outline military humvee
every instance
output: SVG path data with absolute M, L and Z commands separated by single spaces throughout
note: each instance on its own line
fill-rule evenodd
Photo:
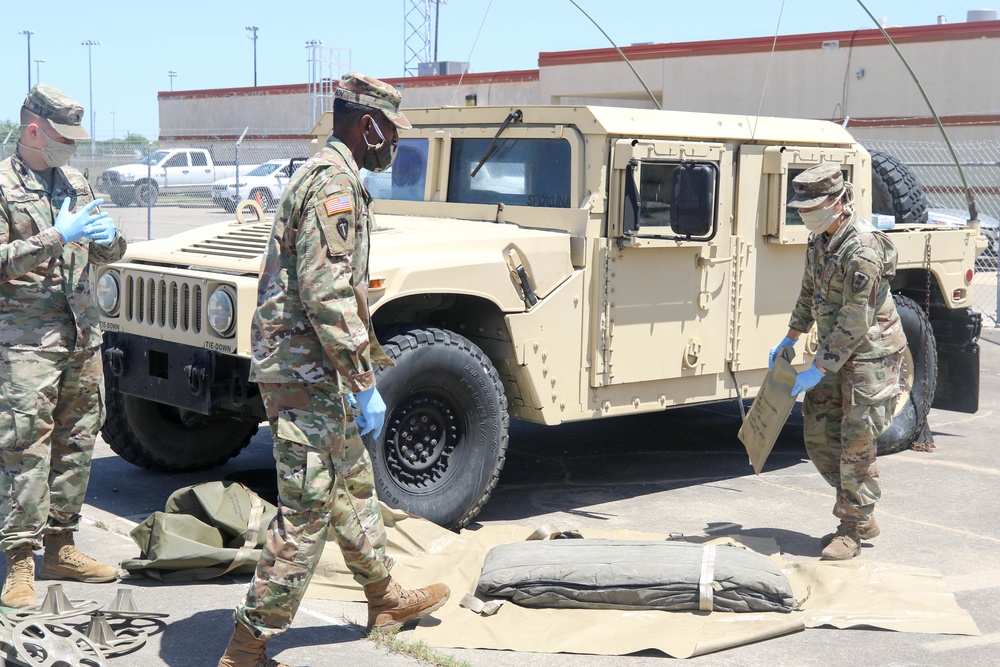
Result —
M 372 237 L 370 295 L 378 337 L 397 365 L 378 371 L 378 385 L 389 409 L 382 438 L 368 441 L 382 500 L 451 528 L 469 524 L 489 498 L 504 464 L 510 417 L 548 425 L 754 397 L 766 373 L 769 349 L 783 337 L 800 284 L 808 232 L 787 203 L 795 174 L 822 161 L 836 163 L 856 186 L 858 214 L 886 213 L 901 261 L 893 286 L 908 342 L 898 415 L 879 443 L 883 453 L 910 446 L 931 406 L 973 412 L 978 408 L 978 316 L 971 308 L 975 257 L 987 244 L 976 225 L 954 228 L 926 226 L 926 203 L 912 174 L 892 157 L 868 152 L 844 129 L 829 122 L 599 107 L 526 106 L 412 109 L 391 174 L 372 174 L 367 185 L 379 197 Z M 223 463 L 244 448 L 264 417 L 259 393 L 248 381 L 250 320 L 255 306 L 257 276 L 271 223 L 239 219 L 132 246 L 122 261 L 99 269 L 98 297 L 103 316 L 108 414 L 103 436 L 124 459 L 143 467 L 175 472 Z M 817 348 L 815 330 L 797 347 L 803 368 Z M 314 131 L 322 143 L 332 126 L 326 115 Z

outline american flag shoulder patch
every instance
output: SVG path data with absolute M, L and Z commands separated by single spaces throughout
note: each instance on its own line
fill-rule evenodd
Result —
M 352 210 L 353 206 L 349 195 L 340 195 L 338 196 L 330 197 L 324 201 L 324 208 L 328 217 L 340 213 Z

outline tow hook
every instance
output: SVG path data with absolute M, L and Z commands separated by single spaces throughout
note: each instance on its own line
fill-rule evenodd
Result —
M 232 404 L 236 407 L 242 407 L 246 402 L 248 394 L 248 383 L 246 379 L 240 376 L 233 376 L 230 387 L 230 396 Z
M 121 378 L 125 373 L 125 351 L 117 347 L 112 347 L 104 350 L 104 355 L 111 373 L 116 377 Z
M 207 376 L 207 370 L 202 366 L 186 365 L 184 369 L 187 380 L 189 391 L 195 396 L 204 396 Z

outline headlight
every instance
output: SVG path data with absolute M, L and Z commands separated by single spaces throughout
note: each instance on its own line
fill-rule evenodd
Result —
M 235 320 L 235 305 L 233 296 L 224 288 L 219 287 L 211 295 L 208 302 L 207 313 L 208 321 L 213 330 L 221 336 L 227 336 L 231 333 Z
M 113 271 L 108 271 L 103 274 L 98 281 L 97 288 L 97 302 L 101 309 L 108 315 L 116 315 L 119 306 L 120 290 L 119 280 Z
M 127 173 L 121 173 L 120 176 L 122 181 L 125 182 L 131 182 L 135 180 L 135 175 L 130 173 L 125 172 Z

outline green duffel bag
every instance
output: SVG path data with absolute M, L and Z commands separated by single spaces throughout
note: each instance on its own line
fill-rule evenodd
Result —
M 576 540 L 529 541 L 496 546 L 487 553 L 477 588 L 482 595 L 507 598 L 519 605 L 531 607 L 580 608 L 606 608 L 632 610 L 763 612 L 768 611 L 791 612 L 797 604 L 787 579 L 775 563 L 765 556 L 741 547 L 726 544 L 706 545 L 676 541 Z
M 132 574 L 140 574 L 168 582 L 207 580 L 227 573 L 244 574 L 253 573 L 265 539 L 267 528 L 278 508 L 263 500 L 249 488 L 239 483 L 209 482 L 179 489 L 168 498 L 164 512 L 155 512 L 130 532 L 141 551 L 140 558 L 123 561 L 122 566 Z

